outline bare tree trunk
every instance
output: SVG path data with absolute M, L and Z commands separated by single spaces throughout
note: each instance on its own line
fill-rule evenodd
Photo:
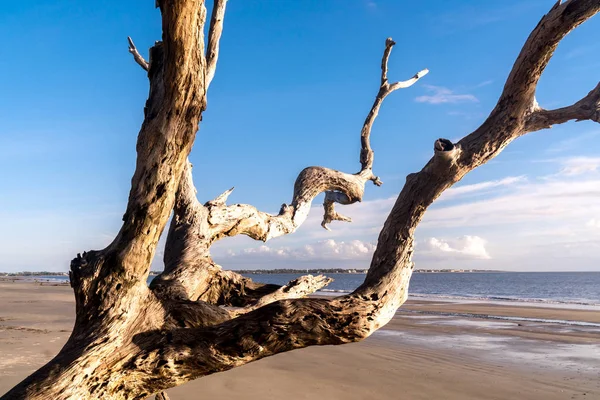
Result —
M 313 345 L 340 344 L 359 341 L 387 323 L 405 300 L 412 271 L 413 233 L 429 205 L 444 191 L 471 170 L 495 157 L 507 145 L 518 136 L 571 120 L 599 120 L 600 85 L 574 105 L 556 110 L 542 110 L 534 99 L 536 84 L 560 40 L 570 31 L 600 10 L 599 0 L 572 0 L 558 3 L 545 15 L 527 40 L 511 72 L 496 107 L 480 128 L 456 143 L 441 138 L 434 143 L 434 156 L 419 173 L 410 174 L 379 236 L 378 245 L 364 283 L 352 294 L 330 299 L 303 298 L 329 282 L 325 277 L 302 277 L 282 287 L 258 284 L 220 267 L 211 260 L 210 247 L 214 242 L 240 233 L 264 241 L 293 232 L 305 221 L 315 196 L 325 191 L 323 227 L 334 221 L 350 221 L 335 211 L 334 204 L 349 204 L 361 200 L 367 182 L 382 183 L 373 172 L 374 155 L 369 140 L 373 124 L 384 98 L 395 90 L 412 85 L 428 71 L 422 71 L 406 82 L 388 83 L 387 62 L 395 42 L 386 40 L 379 91 L 361 132 L 361 170 L 354 175 L 321 167 L 308 167 L 298 175 L 290 204 L 284 204 L 277 215 L 266 214 L 249 205 L 225 205 L 230 191 L 203 205 L 197 199 L 187 158 L 206 102 L 206 91 L 215 73 L 226 0 L 215 0 L 208 35 L 206 52 L 204 48 L 205 5 L 203 0 L 159 0 L 163 24 L 163 40 L 152 48 L 147 63 L 130 40 L 130 51 L 138 64 L 148 71 L 150 91 L 137 144 L 137 163 L 121 231 L 106 249 L 81 254 L 71 262 L 71 282 L 76 298 L 76 323 L 71 337 L 56 357 L 1 398 L 12 399 L 141 399 L 199 377 L 223 371 L 281 352 Z M 159 238 L 173 209 L 175 214 L 169 231 L 165 256 L 165 271 L 148 289 L 146 280 Z

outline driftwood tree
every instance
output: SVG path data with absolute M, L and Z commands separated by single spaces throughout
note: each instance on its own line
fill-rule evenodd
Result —
M 495 108 L 479 128 L 456 143 L 441 138 L 434 143 L 434 155 L 419 173 L 410 174 L 379 236 L 377 247 L 364 283 L 351 294 L 329 299 L 303 297 L 328 283 L 327 277 L 302 277 L 282 287 L 255 283 L 213 263 L 209 250 L 214 241 L 240 234 L 264 241 L 295 231 L 305 220 L 315 196 L 325 191 L 323 227 L 333 221 L 350 221 L 335 211 L 334 204 L 350 204 L 361 200 L 366 183 L 382 184 L 373 171 L 373 154 L 369 141 L 371 128 L 385 97 L 397 89 L 409 87 L 428 71 L 424 70 L 405 82 L 388 83 L 387 61 L 395 42 L 386 40 L 379 91 L 361 132 L 360 172 L 351 174 L 320 167 L 305 168 L 296 179 L 291 204 L 284 204 L 277 215 L 266 214 L 249 205 L 226 205 L 229 191 L 203 205 L 197 200 L 188 158 L 206 101 L 206 92 L 215 72 L 224 17 L 226 0 L 215 0 L 205 48 L 204 34 L 206 10 L 203 0 L 157 0 L 162 14 L 163 39 L 150 49 L 150 60 L 146 62 L 130 40 L 130 50 L 138 64 L 148 71 L 150 91 L 137 144 L 137 163 L 121 231 L 106 249 L 79 254 L 71 263 L 71 283 L 76 297 L 76 322 L 71 337 L 57 356 L 1 398 L 12 399 L 141 399 L 199 377 L 223 371 L 278 353 L 314 345 L 342 344 L 362 340 L 387 323 L 405 300 L 412 271 L 413 234 L 428 206 L 444 191 L 470 171 L 493 158 L 518 136 L 572 120 L 592 120 L 600 123 L 600 84 L 572 106 L 551 110 L 541 109 L 535 99 L 536 84 L 562 37 L 600 10 L 600 0 L 572 0 L 556 3 L 533 30 L 519 54 Z M 146 280 L 159 237 L 173 212 L 164 259 L 165 270 L 148 288 Z

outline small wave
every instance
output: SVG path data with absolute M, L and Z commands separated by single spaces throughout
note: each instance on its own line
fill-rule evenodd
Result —
M 568 299 L 553 299 L 529 298 L 502 296 L 459 295 L 428 294 L 424 293 L 409 293 L 409 298 L 435 299 L 448 300 L 464 300 L 488 302 L 502 302 L 525 303 L 533 304 L 562 305 L 593 306 L 600 306 L 600 302 L 593 300 L 588 300 L 584 299 L 580 300 Z M 331 295 L 333 293 L 350 293 L 354 290 L 340 289 L 322 289 L 317 292 L 319 293 Z
M 30 281 L 44 283 L 68 283 L 70 282 L 68 278 L 69 277 L 62 277 L 42 276 L 28 276 L 23 279 L 26 281 Z
M 434 294 L 414 293 L 410 293 L 409 296 L 419 298 L 443 299 L 452 300 L 465 300 L 488 301 L 518 302 L 525 303 L 550 304 L 578 305 L 587 306 L 600 306 L 600 302 L 592 300 L 582 300 L 560 299 L 525 298 L 519 297 L 489 296 L 467 295 L 446 295 Z
M 544 323 L 565 325 L 574 326 L 589 327 L 600 328 L 600 323 L 596 323 L 583 321 L 568 320 L 552 319 L 538 318 L 522 317 L 504 316 L 481 314 L 469 313 L 447 312 L 412 310 L 399 310 L 403 313 L 408 313 L 437 316 L 446 316 L 468 318 L 477 319 L 522 322 Z

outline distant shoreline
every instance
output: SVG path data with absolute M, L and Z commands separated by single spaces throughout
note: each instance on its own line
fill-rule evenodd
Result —
M 247 270 L 235 270 L 235 272 L 242 274 L 325 274 L 329 273 L 340 274 L 366 274 L 369 269 L 353 269 L 334 268 L 330 269 L 273 269 L 265 270 L 267 269 Z M 432 269 L 424 269 L 422 270 L 415 270 L 414 273 L 485 273 L 504 272 L 506 271 L 494 270 L 472 270 L 450 269 L 430 270 Z

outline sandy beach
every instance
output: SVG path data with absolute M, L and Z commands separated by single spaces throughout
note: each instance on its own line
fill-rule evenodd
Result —
M 400 310 L 392 322 L 363 342 L 342 346 L 314 347 L 275 356 L 226 372 L 206 377 L 168 391 L 172 399 L 182 400 L 203 398 L 226 399 L 400 399 L 600 399 L 600 310 L 535 307 L 506 304 L 409 300 Z M 2 280 L 0 284 L 0 395 L 5 392 L 56 354 L 67 339 L 74 321 L 74 303 L 71 289 L 67 286 L 56 286 L 31 282 Z

